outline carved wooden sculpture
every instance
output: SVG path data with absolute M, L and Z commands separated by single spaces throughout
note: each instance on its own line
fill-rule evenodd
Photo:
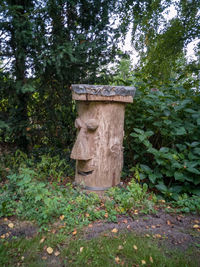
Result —
M 84 189 L 94 191 L 102 191 L 107 189 L 120 183 L 120 176 L 123 165 L 123 147 L 124 125 L 124 121 L 125 103 L 129 103 L 133 102 L 133 98 L 135 91 L 135 87 L 115 86 L 89 85 L 72 85 L 72 98 L 77 101 L 78 117 L 75 122 L 75 126 L 77 129 L 77 138 L 71 153 L 71 158 L 76 160 L 76 167 L 75 182 L 83 187 Z

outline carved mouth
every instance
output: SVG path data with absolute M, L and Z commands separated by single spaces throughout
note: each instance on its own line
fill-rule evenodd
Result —
M 83 176 L 86 176 L 92 174 L 93 173 L 93 169 L 92 171 L 88 171 L 86 172 L 82 171 L 78 171 L 78 175 L 79 174 Z

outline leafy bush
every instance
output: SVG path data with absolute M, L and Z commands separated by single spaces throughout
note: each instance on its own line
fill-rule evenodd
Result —
M 195 213 L 200 213 L 200 200 L 199 196 L 194 196 L 190 197 L 189 198 L 187 194 L 183 194 L 183 195 L 179 197 L 178 201 L 176 201 L 172 202 L 172 205 L 178 209 L 175 209 L 179 212 L 183 212 L 188 213 L 190 212 Z
M 133 179 L 132 179 L 130 183 L 128 184 L 127 188 L 123 188 L 117 187 L 112 188 L 108 191 L 108 195 L 112 198 L 113 198 L 113 204 L 117 206 L 117 210 L 123 213 L 128 211 L 128 212 L 135 209 L 140 208 L 140 212 L 143 213 L 154 212 L 154 204 L 155 204 L 157 200 L 155 195 L 147 193 L 148 188 L 147 184 L 143 184 L 143 186 L 142 186 Z
M 125 126 L 126 127 L 125 146 L 125 166 L 133 171 L 132 166 L 138 166 L 139 174 L 141 180 L 149 181 L 150 187 L 154 187 L 169 198 L 178 199 L 178 194 L 187 193 L 200 195 L 200 188 L 198 188 L 200 181 L 200 96 L 197 90 L 185 89 L 181 86 L 171 84 L 167 87 L 163 87 L 151 90 L 146 83 L 139 82 L 137 92 L 134 103 L 127 107 Z

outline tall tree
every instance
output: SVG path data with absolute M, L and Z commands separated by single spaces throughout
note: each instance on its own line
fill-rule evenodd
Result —
M 128 24 L 132 24 L 132 43 L 140 55 L 140 71 L 143 71 L 147 77 L 156 83 L 156 81 L 163 83 L 168 81 L 176 65 L 176 62 L 178 58 L 183 56 L 184 50 L 189 43 L 199 37 L 200 31 L 199 23 L 200 13 L 200 4 L 198 0 L 182 0 L 178 1 L 168 0 L 161 1 L 161 0 L 142 1 L 134 0 L 125 0 L 121 6 L 122 14 L 121 19 L 125 32 L 128 28 Z M 165 13 L 169 13 L 170 7 L 174 7 L 177 13 L 172 19 L 168 18 Z
M 28 72 L 27 74 L 28 64 L 28 59 L 30 56 L 30 52 L 32 33 L 32 27 L 29 15 L 33 9 L 33 0 L 28 0 L 24 1 L 20 0 L 5 0 L 1 6 L 1 22 L 0 26 L 2 38 L 1 39 L 1 56 L 8 66 L 1 74 L 7 75 L 7 83 L 3 78 L 4 84 L 1 86 L 2 94 L 7 97 L 10 121 L 9 120 L 12 133 L 15 137 L 15 140 L 19 147 L 26 150 L 28 143 L 26 131 L 28 124 L 28 120 L 27 109 L 29 94 L 27 86 Z
M 13 121 L 17 129 L 15 137 L 19 144 L 26 147 L 27 141 L 27 135 L 26 131 L 28 123 L 28 113 L 31 113 L 31 120 L 43 125 L 46 132 L 49 137 L 56 134 L 60 139 L 65 135 L 68 145 L 71 139 L 70 137 L 72 129 L 71 125 L 72 121 L 73 107 L 71 99 L 70 84 L 81 82 L 90 82 L 94 83 L 98 81 L 97 70 L 103 65 L 105 65 L 113 59 L 116 51 L 117 30 L 111 27 L 111 17 L 116 11 L 116 1 L 112 0 L 49 0 L 45 2 L 41 1 L 19 1 L 4 0 L 1 9 L 1 32 L 5 38 L 1 42 L 1 49 L 4 62 L 10 60 L 8 68 L 10 83 L 4 83 L 4 95 L 9 100 L 9 106 L 14 111 L 10 113 L 10 117 Z M 2 75 L 6 76 L 6 70 L 4 70 Z M 59 132 L 64 128 L 65 132 Z

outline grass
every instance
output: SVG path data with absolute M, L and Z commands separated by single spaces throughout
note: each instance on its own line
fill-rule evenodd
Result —
M 85 240 L 81 238 L 81 236 L 74 237 L 61 234 L 50 234 L 43 243 L 40 243 L 42 236 L 40 235 L 30 240 L 25 239 L 21 239 L 1 242 L 0 247 L 0 252 L 1 266 L 42 266 L 103 266 L 138 266 L 181 267 L 195 267 L 199 266 L 197 260 L 195 260 L 195 254 L 199 253 L 199 248 L 193 248 L 185 252 L 170 250 L 165 247 L 161 246 L 154 240 L 148 237 L 138 236 L 133 233 L 124 233 L 122 234 L 111 235 L 107 234 L 91 240 Z M 46 248 L 50 246 L 53 248 L 54 252 L 59 251 L 61 255 L 55 257 L 54 253 L 51 255 L 47 255 Z

